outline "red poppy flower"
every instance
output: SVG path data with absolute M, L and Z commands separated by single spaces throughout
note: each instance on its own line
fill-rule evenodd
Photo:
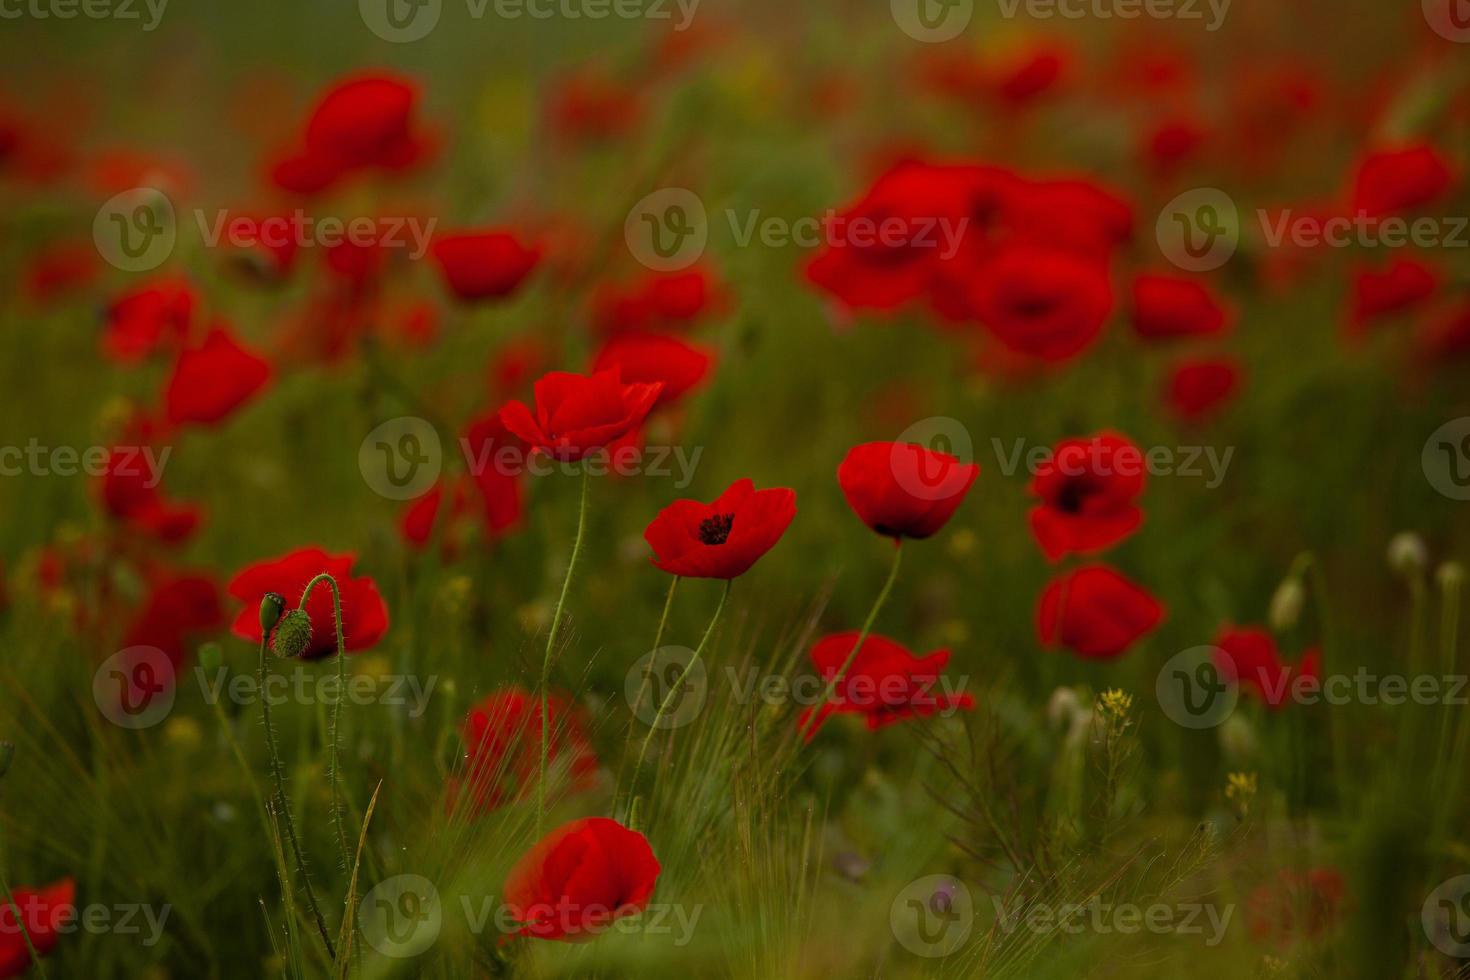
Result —
M 1241 368 L 1233 358 L 1221 357 L 1188 361 L 1177 365 L 1168 378 L 1165 393 L 1165 403 L 1175 416 L 1186 422 L 1202 421 L 1214 415 L 1234 397 L 1241 383 Z
M 1055 579 L 1046 586 L 1038 604 L 1037 621 L 1039 641 L 1046 646 L 1061 644 L 1087 659 L 1111 659 L 1120 655 L 1161 622 L 1164 610 L 1152 595 L 1106 565 L 1083 566 Z
M 428 546 L 446 494 L 444 481 L 440 480 L 428 491 L 410 503 L 403 511 L 399 519 L 400 535 L 411 550 L 420 551 Z M 457 480 L 452 482 L 450 491 L 451 505 L 444 536 L 445 551 L 452 554 L 456 551 L 454 539 L 459 519 L 472 511 L 466 482 Z
M 656 404 L 665 405 L 676 401 L 704 380 L 712 365 L 714 358 L 711 352 L 668 335 L 642 332 L 624 332 L 609 338 L 595 357 L 593 367 L 594 371 L 618 370 L 625 381 L 639 383 L 661 382 L 663 386 Z
M 221 421 L 246 402 L 268 383 L 272 372 L 269 362 L 240 345 L 223 326 L 215 326 L 199 346 L 182 351 L 165 389 L 164 402 L 167 420 L 174 423 L 193 422 L 209 425 Z
M 687 499 L 676 500 L 661 511 L 643 533 L 654 552 L 653 564 L 670 574 L 696 578 L 732 579 L 741 575 L 778 542 L 796 514 L 795 492 L 786 488 L 756 490 L 751 479 L 734 481 L 724 493 L 709 504 Z
M 197 304 L 197 295 L 188 283 L 178 279 L 159 279 L 126 292 L 111 303 L 105 314 L 102 347 L 105 354 L 116 361 L 127 363 L 137 362 L 160 350 L 172 350 L 182 346 L 191 331 Z
M 523 515 L 522 476 L 525 469 L 526 448 L 522 441 L 507 429 L 498 413 L 490 413 L 469 423 L 462 441 L 462 445 L 472 478 L 481 498 L 483 517 L 487 531 L 494 535 L 508 530 L 518 524 Z
M 1434 267 L 1417 259 L 1394 257 L 1381 267 L 1358 266 L 1352 272 L 1349 329 L 1356 331 L 1375 320 L 1414 310 L 1432 299 L 1439 286 L 1440 275 Z
M 1441 313 L 1425 322 L 1418 335 L 1419 357 L 1432 365 L 1450 359 L 1463 357 L 1470 353 L 1470 299 L 1461 298 Z
M 970 304 L 981 322 L 1000 340 L 1015 351 L 1050 362 L 1062 361 L 1081 353 L 1098 338 L 1114 303 L 1106 269 L 1095 261 L 1052 248 L 1019 246 L 1004 249 L 995 259 L 983 265 L 971 283 Z
M 1296 941 L 1320 939 L 1342 919 L 1346 902 L 1346 883 L 1341 873 L 1331 866 L 1305 870 L 1281 869 L 1274 883 L 1268 882 L 1257 887 L 1246 900 L 1247 925 L 1253 940 L 1284 946 Z
M 506 297 L 514 293 L 540 260 L 540 249 L 526 245 L 510 231 L 487 230 L 436 236 L 430 251 L 449 289 L 461 300 L 473 301 Z
M 1143 514 L 1135 502 L 1143 490 L 1146 478 L 1143 454 L 1136 445 L 1122 435 L 1108 431 L 1089 438 L 1066 439 L 1056 445 L 1050 458 L 1038 467 L 1029 491 L 1042 502 L 1029 513 L 1032 531 L 1048 558 L 1055 560 L 1069 553 L 1096 553 L 1115 544 L 1132 534 L 1142 524 Z
M 1031 104 L 1060 83 L 1069 70 L 1071 55 L 1067 49 L 1053 42 L 1049 42 L 1020 51 L 1017 56 L 996 64 L 991 71 L 991 84 L 994 97 L 1008 106 L 1019 107 Z
M 719 297 L 719 289 L 712 273 L 703 267 L 696 266 L 675 272 L 651 273 L 631 284 L 604 283 L 593 293 L 591 315 L 597 330 L 604 334 L 617 334 L 625 331 L 677 329 L 687 326 L 715 307 Z
M 1152 170 L 1159 175 L 1172 173 L 1196 156 L 1207 138 L 1206 130 L 1191 119 L 1183 118 L 1162 120 L 1143 134 L 1141 154 Z
M 1359 162 L 1353 181 L 1351 196 L 1351 208 L 1354 213 L 1364 213 L 1371 217 L 1390 215 L 1414 209 L 1435 202 L 1449 191 L 1455 179 L 1449 164 L 1438 150 L 1426 143 L 1370 152 Z
M 219 586 L 213 578 L 203 574 L 168 573 L 154 582 L 147 598 L 130 623 L 124 635 L 122 647 L 145 646 L 157 648 L 167 656 L 177 669 L 187 661 L 193 638 L 225 626 L 226 618 Z
M 1291 665 L 1282 661 L 1274 639 L 1267 630 L 1257 627 L 1225 627 L 1212 644 L 1219 649 L 1217 664 L 1225 678 L 1236 681 L 1258 696 L 1270 708 L 1279 709 L 1286 705 L 1299 678 L 1320 679 L 1321 656 L 1317 649 L 1306 650 L 1299 664 Z
M 95 244 L 81 241 L 67 241 L 47 246 L 28 260 L 25 276 L 25 292 L 32 301 L 44 304 L 82 292 L 96 280 L 102 266 Z
M 197 506 L 172 502 L 165 497 L 160 488 L 161 464 L 156 456 L 142 451 L 140 447 L 114 448 L 109 454 L 101 479 L 101 500 L 109 516 L 131 528 L 163 542 L 178 542 L 186 539 L 196 530 L 202 518 L 202 510 Z
M 600 142 L 619 138 L 634 129 L 641 114 L 640 100 L 636 90 L 622 82 L 592 71 L 584 70 L 553 81 L 547 100 L 548 127 L 560 138 L 576 141 Z
M 926 538 L 936 533 L 948 522 L 963 501 L 980 471 L 978 464 L 963 464 L 954 456 L 909 443 L 874 442 L 854 446 L 837 469 L 837 478 L 849 506 L 875 532 L 896 538 Z
M 288 609 L 296 608 L 307 585 L 317 574 L 325 572 L 333 576 L 340 590 L 345 646 L 349 653 L 371 648 L 381 639 L 388 627 L 388 611 L 374 581 L 367 577 L 351 577 L 355 556 L 351 554 L 332 556 L 317 547 L 295 550 L 281 557 L 252 564 L 239 572 L 228 585 L 229 594 L 245 604 L 231 627 L 235 635 L 257 644 L 261 639 L 259 604 L 266 592 L 278 593 L 284 600 Z M 302 659 L 315 659 L 336 653 L 336 633 L 331 587 L 324 583 L 314 588 L 306 607 L 312 626 L 311 642 Z
M 1152 340 L 1162 340 L 1219 334 L 1227 328 L 1227 312 L 1223 304 L 1203 282 L 1181 276 L 1161 275 L 1140 275 L 1133 284 L 1132 326 L 1139 336 Z
M 1114 250 L 1132 237 L 1134 221 L 1132 205 L 1115 192 L 1090 179 L 1073 178 L 1021 182 L 1003 199 L 1004 209 L 1001 222 L 1011 244 L 1063 251 L 1104 264 Z
M 55 948 L 64 929 L 76 927 L 75 882 L 68 876 L 41 889 L 13 888 L 10 903 L 0 902 L 0 978 L 18 977 L 27 973 L 33 963 L 20 927 L 22 924 L 38 954 L 45 956 Z M 16 908 L 21 912 L 17 923 Z
M 541 697 L 515 685 L 492 692 L 470 709 L 459 728 L 465 747 L 464 776 L 450 781 L 451 811 L 463 799 L 477 816 L 529 795 L 538 777 L 541 730 Z M 574 790 L 590 789 L 598 764 L 580 714 L 562 697 L 551 693 L 547 703 L 550 724 L 547 764 L 554 770 L 565 767 Z
M 577 941 L 589 939 L 608 928 L 614 920 L 643 911 L 651 898 L 661 869 L 645 836 L 610 819 L 595 817 L 576 820 L 557 828 L 536 843 L 512 868 L 503 891 L 504 903 L 520 927 L 518 934 L 550 940 Z
M 534 384 L 535 412 L 520 400 L 512 400 L 501 410 L 500 417 L 507 429 L 527 442 L 532 449 L 564 461 L 579 460 L 601 449 L 641 424 L 662 391 L 662 383 L 623 383 L 616 369 L 596 372 L 589 376 L 566 372 L 550 372 Z
M 910 718 L 957 710 L 972 710 L 975 702 L 969 692 L 956 695 L 933 690 L 950 657 L 950 650 L 937 650 L 920 657 L 889 637 L 870 633 L 829 700 L 820 709 L 816 722 L 809 724 L 813 708 L 802 713 L 797 726 L 809 742 L 832 713 L 861 715 L 870 731 Z M 824 637 L 811 650 L 812 661 L 826 683 L 836 677 L 852 652 L 860 634 L 855 630 Z

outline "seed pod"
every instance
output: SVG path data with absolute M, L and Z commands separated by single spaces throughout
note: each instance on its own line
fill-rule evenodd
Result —
M 268 636 L 284 612 L 286 604 L 284 598 L 277 593 L 267 591 L 262 598 L 260 608 L 260 623 L 262 630 L 262 636 Z
M 275 653 L 282 658 L 297 659 L 309 648 L 312 638 L 312 627 L 310 617 L 302 610 L 296 609 L 288 612 L 279 620 L 271 639 L 271 646 Z

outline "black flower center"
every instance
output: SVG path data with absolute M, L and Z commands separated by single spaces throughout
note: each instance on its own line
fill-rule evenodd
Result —
M 698 537 L 701 542 L 707 545 L 719 545 L 725 543 L 730 533 L 733 523 L 733 514 L 719 514 L 703 520 L 699 526 Z
M 1080 512 L 1086 499 L 1089 495 L 1090 488 L 1082 481 L 1073 479 L 1063 484 L 1057 498 L 1057 508 L 1066 513 L 1075 514 Z

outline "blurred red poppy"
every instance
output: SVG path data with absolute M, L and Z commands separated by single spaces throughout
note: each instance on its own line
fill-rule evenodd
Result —
M 1119 433 L 1108 431 L 1091 437 L 1062 440 L 1054 447 L 1051 457 L 1038 467 L 1029 489 L 1042 503 L 1030 511 L 1030 526 L 1046 557 L 1055 560 L 1069 553 L 1096 553 L 1114 545 L 1136 531 L 1143 521 L 1143 513 L 1135 502 L 1145 486 L 1146 476 L 1143 454 L 1137 446 Z
M 651 273 L 630 284 L 603 283 L 593 294 L 591 315 L 597 331 L 606 334 L 615 334 L 627 331 L 675 329 L 685 327 L 714 308 L 719 298 L 719 287 L 712 273 L 706 268 L 697 265 L 677 272 Z
M 220 422 L 258 393 L 270 379 L 272 372 L 269 362 L 240 345 L 224 326 L 215 326 L 205 337 L 201 344 L 181 352 L 164 392 L 165 417 L 172 423 L 191 422 L 209 424 Z
M 1217 666 L 1226 678 L 1237 682 L 1257 696 L 1270 708 L 1279 709 L 1285 706 L 1301 679 L 1321 680 L 1321 654 L 1315 649 L 1306 650 L 1298 664 L 1292 665 L 1282 661 L 1274 639 L 1265 628 L 1228 626 L 1222 629 L 1213 644 L 1219 651 Z
M 656 405 L 667 405 L 677 400 L 701 383 L 709 372 L 714 360 L 712 352 L 672 336 L 638 331 L 616 334 L 605 342 L 593 361 L 593 371 L 618 370 L 622 379 L 634 383 L 663 383 Z
M 436 236 L 430 251 L 448 287 L 460 300 L 474 301 L 507 297 L 514 293 L 540 261 L 540 249 L 525 244 L 511 231 L 485 230 Z
M 981 268 L 971 284 L 971 304 L 977 316 L 993 335 L 1015 351 L 1050 362 L 1063 361 L 1082 352 L 1098 339 L 1114 304 L 1107 270 L 1096 262 L 1058 249 L 1019 246 L 1007 249 Z
M 529 794 L 537 779 L 541 730 L 541 697 L 515 685 L 491 693 L 470 708 L 459 729 L 465 746 L 464 775 L 451 780 L 449 797 L 451 812 L 466 802 L 474 815 L 481 815 Z M 547 758 L 552 769 L 565 767 L 574 790 L 589 789 L 599 765 L 579 713 L 559 695 L 549 694 L 547 704 L 550 726 Z
M 157 352 L 179 349 L 186 341 L 192 329 L 198 301 L 196 292 L 190 284 L 180 279 L 160 278 L 130 290 L 114 299 L 105 312 L 102 348 L 107 357 L 126 363 L 137 362 Z
M 487 532 L 493 536 L 504 532 L 517 525 L 523 516 L 522 477 L 525 467 L 526 445 L 506 427 L 498 413 L 491 412 L 470 421 L 463 436 L 462 447 L 473 482 L 480 495 L 483 518 Z
M 77 910 L 75 904 L 75 881 L 68 877 L 37 890 L 22 887 L 14 888 L 10 894 L 11 902 L 0 902 L 0 978 L 18 977 L 28 972 L 32 964 L 32 957 L 26 943 L 27 934 L 38 955 L 45 956 L 55 948 L 62 933 L 77 927 Z M 18 908 L 20 913 L 18 922 L 16 912 Z M 23 924 L 26 934 L 20 932 Z
M 513 867 L 503 889 L 503 901 L 520 928 L 517 934 L 556 941 L 578 941 L 589 939 L 608 928 L 617 919 L 643 911 L 651 898 L 661 869 L 645 836 L 610 819 L 595 817 L 576 820 L 559 827 L 537 842 Z
M 1160 623 L 1164 614 L 1162 606 L 1150 593 L 1106 565 L 1083 566 L 1055 579 L 1046 586 L 1040 598 L 1037 611 L 1038 637 L 1043 646 L 1063 645 L 1087 659 L 1112 659 L 1122 654 Z
M 1179 419 L 1189 422 L 1203 421 L 1215 415 L 1236 395 L 1241 383 L 1242 373 L 1237 360 L 1227 357 L 1192 359 L 1177 365 L 1170 374 L 1165 389 L 1165 405 Z
M 1414 258 L 1394 257 L 1378 268 L 1359 264 L 1352 272 L 1348 328 L 1355 333 L 1374 321 L 1417 309 L 1432 299 L 1440 284 L 1440 274 L 1434 266 Z
M 853 446 L 837 469 L 837 478 L 850 508 L 875 532 L 898 539 L 905 537 L 920 539 L 933 535 L 947 523 L 963 501 L 981 470 L 978 464 L 964 464 L 954 456 L 911 443 L 875 442 Z
M 499 413 L 507 429 L 524 440 L 534 450 L 564 461 L 579 460 L 605 447 L 641 424 L 660 395 L 662 384 L 623 383 L 616 369 L 583 375 L 567 372 L 550 372 L 534 384 L 535 411 L 519 400 L 511 400 Z
M 786 488 L 756 490 L 751 479 L 734 481 L 726 491 L 709 504 L 687 499 L 676 500 L 661 511 L 643 533 L 654 552 L 651 562 L 662 570 L 682 577 L 728 579 L 740 576 L 779 541 L 796 514 L 795 492 Z
M 122 647 L 149 646 L 161 650 L 178 670 L 187 661 L 192 650 L 191 643 L 198 636 L 223 627 L 227 621 L 219 585 L 213 578 L 204 574 L 167 572 L 155 580 L 142 606 L 131 620 L 124 635 Z
M 1444 196 L 1454 184 L 1454 175 L 1449 164 L 1440 152 L 1430 145 L 1421 143 L 1390 149 L 1381 149 L 1368 152 L 1358 163 L 1353 179 L 1350 200 L 1351 211 L 1373 217 L 1386 216 L 1418 208 L 1434 202 Z
M 1461 296 L 1445 309 L 1425 321 L 1419 332 L 1417 339 L 1420 359 L 1431 365 L 1450 359 L 1462 358 L 1470 353 L 1470 297 Z
M 973 709 L 975 702 L 971 693 L 954 694 L 934 690 L 949 660 L 951 651 L 940 649 L 919 657 L 891 638 L 870 633 L 842 679 L 819 710 L 815 722 L 810 721 L 813 708 L 803 712 L 797 724 L 806 742 L 811 740 L 832 713 L 861 715 L 870 731 L 913 717 L 925 717 L 936 713 Z M 855 630 L 824 637 L 813 646 L 810 656 L 822 679 L 830 683 L 850 657 L 860 634 Z
M 196 530 L 202 519 L 202 509 L 196 505 L 176 503 L 166 498 L 160 488 L 162 465 L 158 456 L 139 447 L 120 447 L 110 450 L 100 482 L 102 504 L 110 517 L 132 529 L 163 542 L 174 543 L 185 540 Z
M 45 304 L 80 293 L 95 282 L 101 269 L 101 261 L 94 243 L 87 241 L 65 241 L 49 245 L 32 254 L 27 262 L 24 281 L 26 295 L 35 302 Z
M 1227 309 L 1204 282 L 1182 276 L 1146 274 L 1137 277 L 1134 282 L 1131 321 L 1136 334 L 1150 340 L 1163 340 L 1220 334 L 1226 330 L 1228 321 Z
M 309 581 L 323 571 L 333 576 L 341 592 L 341 607 L 346 651 L 350 653 L 368 649 L 379 641 L 388 628 L 388 611 L 374 581 L 367 577 L 352 577 L 354 554 L 329 555 L 320 548 L 307 547 L 277 558 L 254 563 L 241 570 L 228 585 L 229 594 L 245 604 L 232 625 L 234 635 L 255 643 L 261 640 L 259 602 L 267 592 L 277 593 L 285 600 L 287 608 L 296 608 Z M 337 648 L 333 601 L 330 586 L 322 582 L 313 591 L 306 607 L 312 626 L 311 641 L 301 659 L 316 659 L 334 654 Z
M 1140 155 L 1154 173 L 1162 175 L 1172 174 L 1197 156 L 1207 139 L 1207 130 L 1190 117 L 1164 119 L 1156 123 L 1144 132 L 1141 139 Z
M 1258 886 L 1246 900 L 1247 927 L 1253 939 L 1283 946 L 1299 941 L 1312 941 L 1320 939 L 1340 922 L 1345 910 L 1347 889 L 1345 879 L 1335 867 L 1321 867 L 1304 870 L 1280 869 L 1275 880 Z

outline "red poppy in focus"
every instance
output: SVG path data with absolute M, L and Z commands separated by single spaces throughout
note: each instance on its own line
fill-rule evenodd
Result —
M 609 338 L 595 357 L 593 365 L 594 371 L 618 370 L 622 379 L 634 383 L 663 383 L 656 405 L 667 405 L 677 400 L 701 383 L 710 371 L 714 358 L 711 352 L 668 335 L 642 332 L 625 332 Z
M 1225 627 L 1212 644 L 1218 648 L 1217 666 L 1226 678 L 1237 682 L 1253 692 L 1271 709 L 1281 709 L 1287 702 L 1294 687 L 1304 678 L 1319 680 L 1321 675 L 1321 655 L 1317 649 L 1308 649 L 1298 664 L 1293 665 L 1282 662 L 1274 639 L 1267 630 L 1257 627 Z
M 164 402 L 166 417 L 172 423 L 193 422 L 209 425 L 221 421 L 258 393 L 269 381 L 272 371 L 267 360 L 242 347 L 224 327 L 216 326 L 206 336 L 200 345 L 182 351 L 165 389 Z
M 1163 617 L 1163 608 L 1151 594 L 1106 565 L 1093 565 L 1079 568 L 1050 582 L 1042 592 L 1037 612 L 1038 637 L 1044 646 L 1063 645 L 1087 659 L 1112 659 L 1122 654 L 1143 636 L 1155 629 Z
M 172 502 L 161 492 L 162 464 L 151 452 L 143 452 L 140 447 L 127 447 L 110 450 L 100 482 L 102 503 L 110 517 L 139 532 L 163 542 L 174 543 L 185 540 L 196 530 L 202 519 L 201 509 L 197 506 Z
M 1255 940 L 1283 946 L 1299 940 L 1313 941 L 1322 938 L 1342 919 L 1346 896 L 1346 882 L 1336 868 L 1322 867 L 1305 870 L 1280 869 L 1275 883 L 1266 883 L 1256 888 L 1246 900 L 1246 915 L 1249 932 Z
M 525 244 L 510 231 L 488 230 L 436 236 L 430 252 L 438 265 L 448 288 L 461 300 L 474 301 L 506 297 L 514 293 L 539 262 L 541 253 L 539 249 Z
M 1454 183 L 1454 176 L 1449 164 L 1440 152 L 1428 144 L 1416 144 L 1395 149 L 1371 151 L 1358 163 L 1351 192 L 1351 211 L 1374 217 L 1396 214 L 1432 203 L 1446 194 Z
M 623 383 L 616 369 L 585 375 L 568 372 L 550 372 L 534 384 L 534 411 L 520 400 L 511 400 L 499 413 L 508 430 L 524 440 L 534 450 L 564 461 L 580 460 L 613 442 L 640 425 L 657 400 L 662 389 L 662 383 Z
M 147 598 L 130 623 L 124 636 L 122 647 L 147 646 L 161 650 L 177 669 L 187 661 L 194 637 L 223 627 L 227 621 L 219 586 L 213 578 L 203 574 L 170 573 L 154 582 Z
M 1097 262 L 1055 249 L 1020 246 L 1009 248 L 981 268 L 971 284 L 971 304 L 981 322 L 1012 350 L 1050 362 L 1063 361 L 1080 353 L 1097 340 L 1113 307 L 1113 296 L 1106 269 Z
M 465 774 L 450 781 L 450 811 L 456 808 L 467 792 L 472 814 L 481 815 L 529 794 L 538 777 L 541 730 L 541 697 L 515 685 L 493 692 L 472 707 L 461 724 L 460 733 L 465 745 Z M 550 729 L 548 736 L 548 765 L 554 770 L 564 766 L 574 789 L 589 789 L 598 764 L 580 714 L 559 695 L 549 694 L 547 704 Z
M 32 964 L 32 958 L 21 930 L 22 925 L 39 955 L 45 956 L 55 948 L 64 929 L 76 927 L 75 882 L 69 876 L 41 889 L 15 888 L 10 892 L 11 902 L 0 902 L 0 978 L 18 977 L 28 972 Z M 17 923 L 16 908 L 21 912 Z
M 1182 276 L 1145 274 L 1138 276 L 1133 285 L 1133 304 L 1131 319 L 1135 332 L 1140 336 L 1153 341 L 1219 334 L 1226 330 L 1228 318 L 1225 306 L 1203 282 Z
M 556 941 L 578 941 L 589 939 L 608 928 L 614 920 L 643 911 L 651 898 L 661 869 L 645 836 L 610 819 L 595 817 L 576 820 L 557 828 L 535 844 L 513 867 L 505 884 L 502 899 L 520 928 L 517 934 Z
M 1236 395 L 1241 383 L 1241 370 L 1234 358 L 1220 357 L 1192 360 L 1177 365 L 1168 378 L 1165 391 L 1165 404 L 1175 416 L 1186 422 L 1204 421 L 1217 413 Z
M 296 608 L 308 583 L 321 572 L 332 575 L 340 589 L 345 647 L 349 653 L 371 648 L 381 639 L 388 627 L 388 611 L 374 581 L 367 577 L 351 577 L 355 556 L 351 554 L 332 556 L 317 547 L 298 549 L 278 558 L 255 563 L 241 570 L 228 585 L 229 594 L 245 604 L 232 625 L 232 633 L 255 644 L 261 641 L 259 603 L 267 592 L 275 592 L 283 598 L 288 609 Z M 312 626 L 311 641 L 301 659 L 316 659 L 334 654 L 337 648 L 333 601 L 330 585 L 324 582 L 314 588 L 306 607 Z
M 751 479 L 734 481 L 726 491 L 709 504 L 687 499 L 676 500 L 661 511 L 643 533 L 654 552 L 652 564 L 673 575 L 697 578 L 732 579 L 741 575 L 778 542 L 796 515 L 795 492 L 786 488 L 756 490 Z
M 815 722 L 810 721 L 813 708 L 803 712 L 797 726 L 809 742 L 833 713 L 861 715 L 870 731 L 910 718 L 974 708 L 974 697 L 968 693 L 955 694 L 933 690 L 950 658 L 950 650 L 940 649 L 920 657 L 889 637 L 870 633 L 831 696 L 821 707 Z M 823 637 L 811 650 L 812 661 L 824 681 L 831 682 L 846 663 L 860 635 L 856 630 Z
M 963 501 L 981 470 L 978 464 L 963 464 L 954 456 L 911 443 L 875 442 L 853 446 L 837 469 L 837 478 L 850 508 L 875 532 L 898 539 L 904 537 L 923 539 L 933 535 L 947 523 Z
M 1132 534 L 1142 524 L 1143 514 L 1136 502 L 1144 487 L 1146 476 L 1143 454 L 1134 443 L 1116 432 L 1104 432 L 1089 438 L 1066 439 L 1056 445 L 1050 458 L 1037 469 L 1029 491 L 1042 501 L 1029 515 L 1032 532 L 1049 559 L 1056 560 L 1069 553 L 1087 554 L 1102 551 Z
M 197 294 L 186 281 L 174 279 L 160 279 L 128 291 L 113 301 L 106 310 L 102 345 L 104 353 L 112 359 L 126 363 L 137 362 L 158 351 L 176 349 L 184 344 L 191 330 L 197 305 Z
M 1352 272 L 1349 320 L 1349 330 L 1357 331 L 1372 321 L 1411 311 L 1420 307 L 1432 299 L 1440 284 L 1440 275 L 1434 267 L 1418 259 L 1394 257 L 1381 267 L 1358 266 Z

